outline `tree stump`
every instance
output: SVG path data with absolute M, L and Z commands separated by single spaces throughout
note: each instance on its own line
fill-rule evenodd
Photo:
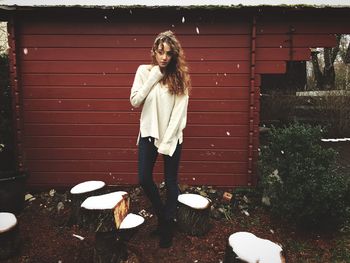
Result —
M 121 224 L 119 229 L 117 232 L 118 236 L 120 236 L 122 241 L 128 242 L 132 237 L 139 229 L 142 224 L 144 223 L 144 219 L 142 216 L 131 213 L 129 213 L 124 219 Z
M 138 215 L 130 213 L 124 219 L 121 223 L 119 229 L 115 231 L 105 232 L 97 232 L 95 237 L 96 243 L 94 257 L 94 262 L 125 262 L 128 258 L 128 252 L 127 243 L 131 238 L 138 230 L 140 225 L 144 222 L 144 218 Z
M 1 212 L 0 215 L 0 260 L 3 260 L 9 258 L 16 253 L 17 250 L 19 246 L 19 235 L 18 230 L 17 219 L 15 215 L 11 213 L 5 212 Z
M 179 203 L 178 214 L 178 226 L 180 230 L 190 235 L 195 236 L 200 236 L 205 234 L 209 231 L 210 227 L 210 215 L 211 201 L 203 196 L 196 194 L 181 194 L 178 198 Z
M 83 223 L 80 213 L 80 209 L 81 205 L 85 199 L 92 195 L 97 195 L 102 194 L 102 191 L 105 186 L 105 182 L 101 181 L 87 181 L 80 183 L 71 188 L 70 192 L 70 196 L 72 201 L 71 213 L 69 218 L 68 225 L 73 225 L 78 224 L 81 228 Z
M 225 253 L 224 263 L 236 263 L 240 262 L 249 263 L 285 263 L 285 260 L 281 246 L 268 240 L 257 237 L 253 234 L 248 232 L 238 232 L 231 235 L 228 240 Z
M 93 260 L 94 263 L 118 263 L 127 258 L 127 251 L 125 243 L 121 241 L 117 233 L 117 231 L 128 212 L 130 200 L 128 194 L 123 191 L 118 191 L 107 194 L 89 197 L 81 204 L 81 213 L 84 227 L 87 227 L 90 231 L 94 231 L 95 233 L 94 255 Z

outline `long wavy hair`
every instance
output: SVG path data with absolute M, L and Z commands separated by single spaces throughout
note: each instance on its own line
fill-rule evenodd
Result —
M 180 43 L 172 31 L 166 31 L 159 34 L 156 38 L 153 45 L 152 50 L 152 64 L 157 66 L 156 53 L 159 47 L 164 48 L 164 43 L 167 43 L 171 49 L 172 53 L 171 59 L 168 65 L 166 66 L 164 76 L 162 80 L 162 83 L 167 85 L 170 92 L 177 95 L 185 94 L 189 94 L 191 87 L 191 82 L 185 57 L 183 50 Z

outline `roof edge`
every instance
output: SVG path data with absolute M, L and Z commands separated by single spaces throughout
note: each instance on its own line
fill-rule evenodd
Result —
M 16 10 L 36 9 L 49 8 L 66 8 L 99 9 L 151 9 L 164 8 L 187 9 L 240 9 L 240 8 L 244 9 L 259 8 L 278 9 L 282 8 L 289 9 L 320 9 L 324 8 L 345 9 L 349 8 L 350 10 L 350 5 L 334 5 L 322 4 L 318 5 L 306 4 L 281 4 L 277 5 L 269 4 L 247 5 L 241 4 L 229 4 L 231 5 L 220 4 L 216 5 L 212 4 L 204 5 L 206 4 L 190 5 L 145 5 L 141 4 L 121 5 L 115 5 L 95 4 L 91 5 L 77 4 L 48 4 L 19 5 L 15 4 L 9 5 L 3 4 L 2 5 L 0 1 L 0 9 L 11 11 Z

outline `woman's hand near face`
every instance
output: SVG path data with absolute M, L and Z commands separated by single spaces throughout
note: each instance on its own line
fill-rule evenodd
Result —
M 158 65 L 154 66 L 153 66 L 150 71 L 150 76 L 148 76 L 153 78 L 154 77 L 158 79 L 158 80 L 162 79 L 163 75 L 163 73 L 162 73 L 160 68 Z

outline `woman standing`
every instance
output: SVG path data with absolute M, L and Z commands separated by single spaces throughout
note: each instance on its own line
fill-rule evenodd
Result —
M 172 246 L 173 228 L 174 221 L 176 214 L 177 199 L 179 194 L 178 185 L 178 171 L 183 139 L 183 130 L 186 126 L 187 112 L 190 84 L 190 79 L 182 48 L 175 35 L 170 31 L 161 32 L 156 38 L 151 51 L 152 59 L 152 65 L 141 65 L 137 70 L 131 92 L 130 99 L 132 106 L 137 107 L 143 105 L 140 121 L 140 131 L 138 139 L 138 173 L 140 185 L 151 202 L 158 221 L 158 228 L 152 233 L 160 235 L 160 247 L 165 248 Z M 164 163 L 164 175 L 166 190 L 166 199 L 164 204 L 162 201 L 158 189 L 153 179 L 153 169 L 159 152 L 163 155 Z

